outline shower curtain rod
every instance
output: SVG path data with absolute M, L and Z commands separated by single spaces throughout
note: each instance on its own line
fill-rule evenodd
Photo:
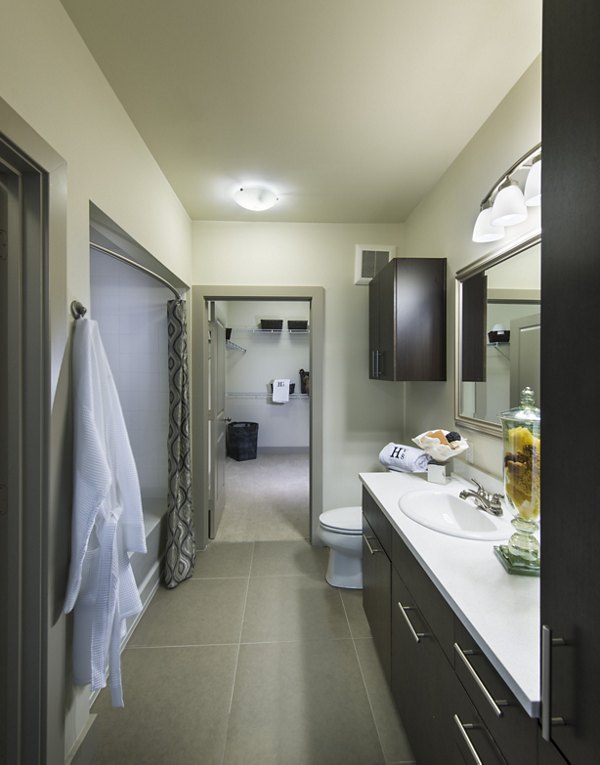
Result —
M 157 280 L 173 292 L 177 299 L 181 299 L 181 296 L 179 292 L 171 283 L 161 276 L 151 270 L 131 259 L 121 254 L 90 241 L 90 247 L 102 252 L 114 258 L 122 261 Z

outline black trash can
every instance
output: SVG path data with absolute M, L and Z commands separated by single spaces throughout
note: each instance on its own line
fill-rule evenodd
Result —
M 228 424 L 226 441 L 227 455 L 238 461 L 256 459 L 257 453 L 258 422 L 232 422 Z

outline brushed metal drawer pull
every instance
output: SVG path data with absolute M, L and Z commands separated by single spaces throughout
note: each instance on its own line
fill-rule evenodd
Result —
M 466 730 L 476 729 L 478 726 L 468 723 L 462 723 L 457 714 L 454 715 L 454 720 L 469 750 L 474 762 L 477 765 L 484 765 L 471 741 Z
M 542 715 L 541 716 L 542 738 L 550 743 L 551 739 L 551 728 L 554 726 L 561 726 L 566 724 L 564 718 L 560 717 L 552 717 L 551 712 L 552 684 L 552 648 L 566 645 L 564 639 L 560 638 L 553 638 L 551 628 L 546 625 L 542 625 L 542 631 L 541 688 Z
M 405 606 L 398 600 L 398 606 L 403 617 L 413 637 L 418 644 L 421 640 L 421 638 L 430 637 L 430 634 L 422 632 L 417 634 L 406 612 L 411 610 L 416 611 L 417 609 L 411 606 Z
M 476 684 L 483 694 L 486 700 L 492 708 L 497 717 L 503 716 L 503 713 L 499 706 L 507 706 L 509 705 L 507 700 L 495 700 L 492 696 L 483 682 L 469 661 L 466 654 L 473 655 L 473 650 L 467 650 L 463 651 L 455 641 L 454 648 L 456 653 L 460 657 Z
M 370 543 L 369 539 L 364 533 L 363 535 L 363 539 L 366 544 L 369 551 L 371 555 L 375 554 L 379 552 L 383 552 L 384 551 L 380 548 L 373 548 Z

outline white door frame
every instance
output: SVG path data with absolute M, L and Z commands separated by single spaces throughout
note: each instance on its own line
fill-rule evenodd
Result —
M 247 301 L 309 301 L 311 334 L 310 353 L 310 518 L 309 526 L 311 543 L 319 544 L 318 519 L 322 511 L 323 493 L 323 376 L 324 354 L 324 288 L 316 286 L 289 287 L 266 286 L 197 285 L 192 287 L 191 399 L 192 421 L 192 465 L 193 495 L 197 544 L 200 549 L 208 545 L 208 472 L 209 458 L 207 446 L 208 442 L 208 324 L 206 303 L 212 301 L 242 300 Z

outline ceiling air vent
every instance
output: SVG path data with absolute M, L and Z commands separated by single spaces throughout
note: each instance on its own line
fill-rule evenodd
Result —
M 354 284 L 359 285 L 367 285 L 379 270 L 381 270 L 395 255 L 396 247 L 385 245 L 356 245 L 355 270 L 355 277 Z

